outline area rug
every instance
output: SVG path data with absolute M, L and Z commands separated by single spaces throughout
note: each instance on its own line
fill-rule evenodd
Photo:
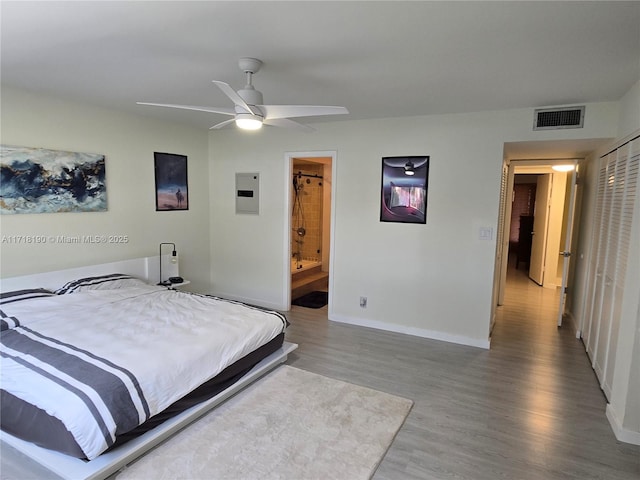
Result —
M 320 291 L 314 291 L 312 292 L 293 300 L 292 304 L 304 307 L 317 309 L 327 305 L 328 301 L 328 292 Z
M 202 480 L 220 479 L 241 480 L 287 479 L 295 480 L 334 479 L 358 480 L 371 478 L 408 414 L 413 404 L 411 400 L 333 379 L 284 365 L 251 385 L 124 469 L 115 477 L 119 480 L 177 479 Z

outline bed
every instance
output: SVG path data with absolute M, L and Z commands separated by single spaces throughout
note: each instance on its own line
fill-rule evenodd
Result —
M 3 281 L 0 302 L 2 398 L 2 440 L 59 475 L 68 478 L 105 478 L 141 454 L 285 360 L 296 346 L 283 341 L 287 320 L 281 313 L 234 301 L 149 284 L 149 260 L 141 260 Z

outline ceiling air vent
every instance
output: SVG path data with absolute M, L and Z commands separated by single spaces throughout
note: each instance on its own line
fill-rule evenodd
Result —
M 548 108 L 549 109 L 536 109 L 534 119 L 534 130 L 547 130 L 556 129 L 579 128 L 583 127 L 585 107 L 580 105 L 579 107 Z

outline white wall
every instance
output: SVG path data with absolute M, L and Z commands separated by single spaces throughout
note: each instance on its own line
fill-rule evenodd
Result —
M 192 280 L 193 290 L 209 290 L 209 261 L 207 132 L 70 102 L 3 87 L 1 110 L 1 142 L 5 144 L 105 154 L 108 212 L 5 215 L 0 216 L 1 237 L 7 240 L 10 236 L 27 235 L 64 236 L 87 235 L 126 235 L 129 242 L 122 244 L 65 244 L 50 242 L 43 244 L 11 243 L 5 240 L 0 246 L 1 276 L 6 277 L 137 257 L 157 255 L 159 242 L 175 242 L 179 250 L 182 274 Z M 183 154 L 188 156 L 189 210 L 178 212 L 155 212 L 154 151 Z
M 318 133 L 307 135 L 271 128 L 249 134 L 228 130 L 210 133 L 3 87 L 1 110 L 1 143 L 105 154 L 109 208 L 108 212 L 0 216 L 0 235 L 67 235 L 112 234 L 129 235 L 129 243 L 116 245 L 0 244 L 0 275 L 4 277 L 156 254 L 159 241 L 176 241 L 181 254 L 181 273 L 192 281 L 193 290 L 223 294 L 282 309 L 287 308 L 283 282 L 289 262 L 285 252 L 290 233 L 285 228 L 288 185 L 284 152 L 337 151 L 336 178 L 332 179 L 336 194 L 330 319 L 339 320 L 474 345 L 487 346 L 503 143 L 519 141 L 622 137 L 640 128 L 640 84 L 636 84 L 619 103 L 588 104 L 584 129 L 542 132 L 531 131 L 533 109 L 362 121 L 346 121 L 317 124 Z M 426 226 L 379 223 L 381 156 L 430 154 L 431 158 Z M 185 212 L 155 212 L 153 160 L 154 150 L 188 155 L 190 210 Z M 235 172 L 261 172 L 261 208 L 259 216 L 235 215 L 234 186 Z M 639 386 L 616 376 L 612 392 L 615 411 L 634 425 L 639 419 L 628 415 L 639 403 Z M 625 359 L 628 375 L 637 374 L 640 320 Z M 581 253 L 588 250 L 590 222 L 581 226 Z M 478 230 L 482 226 L 494 227 L 493 241 L 478 240 Z M 369 296 L 368 309 L 359 309 L 358 300 L 361 295 Z M 585 185 L 587 207 L 592 180 Z
M 620 111 L 618 125 L 619 125 L 617 138 L 623 138 L 640 128 L 640 78 L 623 97 L 620 101 Z
M 285 208 L 288 192 L 285 153 L 293 151 L 337 151 L 336 172 L 333 184 L 336 193 L 330 319 L 377 327 L 479 346 L 488 347 L 488 339 L 501 166 L 504 142 L 516 141 L 614 137 L 619 112 L 617 103 L 588 104 L 584 129 L 537 132 L 532 131 L 533 109 L 358 121 L 344 121 L 315 124 L 319 131 L 311 135 L 271 128 L 250 133 L 227 130 L 210 133 L 212 274 L 213 292 L 284 310 L 285 245 L 288 239 L 285 223 L 288 213 Z M 431 157 L 426 225 L 382 223 L 379 219 L 381 156 L 427 155 Z M 257 216 L 234 215 L 234 172 L 261 172 L 261 214 Z M 493 227 L 493 240 L 478 240 L 479 227 Z M 368 308 L 359 308 L 359 296 L 368 296 Z
M 533 109 L 362 121 L 344 121 L 317 124 L 318 133 L 306 134 L 271 128 L 249 134 L 230 130 L 209 133 L 16 90 L 2 88 L 2 143 L 106 154 L 109 212 L 23 215 L 4 215 L 0 218 L 3 235 L 69 235 L 110 234 L 129 235 L 130 243 L 117 245 L 3 244 L 1 249 L 2 277 L 155 254 L 159 241 L 176 241 L 181 254 L 181 273 L 192 281 L 193 290 L 211 292 L 282 309 L 287 309 L 284 284 L 288 235 L 286 230 L 288 187 L 286 152 L 337 151 L 336 174 L 332 186 L 336 194 L 330 318 L 334 319 L 487 347 L 503 142 L 615 136 L 617 103 L 588 104 L 585 129 L 548 132 L 532 132 Z M 427 154 L 431 159 L 426 225 L 379 223 L 381 156 Z M 155 212 L 153 160 L 154 150 L 184 154 L 189 158 L 189 212 Z M 235 172 L 261 172 L 260 215 L 235 215 Z M 478 240 L 478 229 L 485 226 L 494 228 L 494 240 Z M 359 308 L 359 296 L 368 296 L 368 309 Z

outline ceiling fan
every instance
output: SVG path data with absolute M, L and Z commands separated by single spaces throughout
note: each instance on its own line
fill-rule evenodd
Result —
M 300 123 L 290 118 L 345 114 L 349 113 L 345 107 L 337 106 L 289 105 L 264 105 L 262 93 L 254 88 L 252 84 L 252 75 L 259 71 L 263 63 L 259 59 L 245 57 L 239 59 L 239 67 L 246 74 L 247 84 L 240 90 L 236 91 L 226 82 L 212 80 L 231 100 L 234 104 L 234 108 L 226 107 L 213 107 L 137 102 L 137 104 L 191 110 L 228 115 L 234 117 L 215 125 L 209 129 L 219 129 L 234 122 L 240 129 L 257 130 L 264 124 L 279 127 L 294 128 L 305 131 L 314 131 L 314 128 Z

